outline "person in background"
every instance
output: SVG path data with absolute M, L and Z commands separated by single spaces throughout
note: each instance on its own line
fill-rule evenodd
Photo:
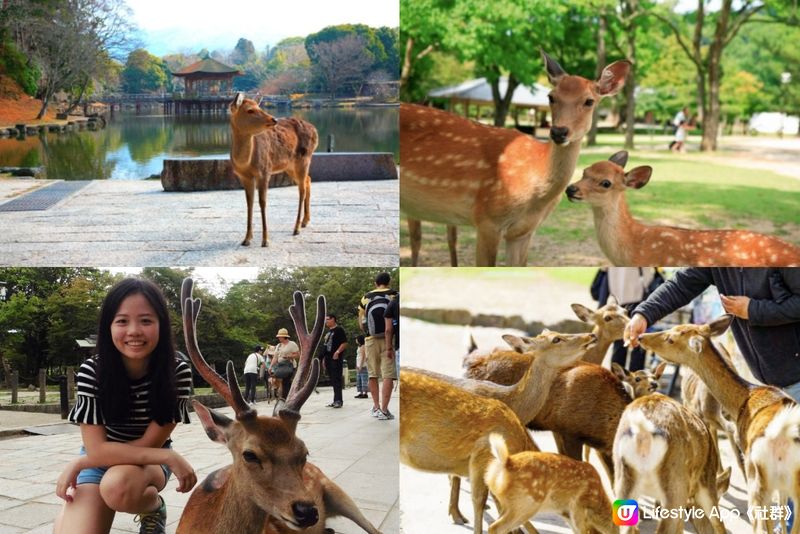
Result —
M 353 398 L 369 398 L 368 391 L 369 391 L 368 382 L 368 374 L 366 362 L 365 339 L 364 335 L 359 335 L 356 337 L 357 349 L 357 357 L 356 361 L 357 375 L 357 380 L 356 384 L 357 390 L 357 395 Z
M 293 370 L 291 375 L 281 380 L 282 397 L 285 401 L 287 397 L 300 355 L 300 351 L 298 346 L 295 342 L 290 340 L 289 334 L 287 328 L 280 328 L 276 336 L 279 342 L 276 346 L 271 368 L 272 370 L 283 361 L 288 361 L 292 364 Z
M 262 355 L 263 347 L 259 345 L 255 345 L 252 353 L 248 355 L 244 366 L 245 388 L 244 400 L 252 405 L 255 401 L 259 369 L 263 364 L 263 359 Z
M 387 357 L 394 359 L 396 372 L 399 372 L 399 293 L 394 300 L 390 301 L 384 313 L 385 325 L 385 341 L 387 349 Z
M 608 267 L 608 292 L 615 297 L 620 306 L 626 309 L 630 315 L 633 310 L 655 287 L 654 282 L 660 284 L 663 280 L 653 267 Z M 611 361 L 631 371 L 643 370 L 645 361 L 645 352 L 640 346 L 630 349 L 630 356 L 628 361 L 628 347 L 620 340 L 616 340 L 613 345 Z
M 374 403 L 370 414 L 380 420 L 391 420 L 395 418 L 388 409 L 388 404 L 391 397 L 393 383 L 397 376 L 394 358 L 387 355 L 385 337 L 385 324 L 384 313 L 388 305 L 397 295 L 397 291 L 389 287 L 391 279 L 389 273 L 383 272 L 375 277 L 375 289 L 365 294 L 359 305 L 359 326 L 366 335 L 365 340 L 370 392 Z M 378 379 L 382 380 L 382 392 L 379 386 Z
M 327 407 L 341 408 L 343 404 L 342 392 L 343 384 L 343 369 L 344 351 L 347 346 L 347 336 L 343 328 L 337 324 L 336 314 L 328 313 L 325 319 L 326 326 L 329 330 L 323 339 L 323 345 L 324 351 L 323 364 L 329 376 L 334 393 L 333 400 Z

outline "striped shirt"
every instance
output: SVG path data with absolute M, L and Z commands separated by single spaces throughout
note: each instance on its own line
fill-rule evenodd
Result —
M 93 357 L 85 361 L 79 369 L 77 376 L 77 400 L 67 419 L 73 423 L 101 425 L 105 427 L 108 440 L 116 442 L 128 442 L 141 438 L 152 419 L 149 409 L 149 392 L 151 381 L 148 375 L 136 380 L 131 381 L 129 394 L 131 398 L 131 413 L 129 419 L 123 424 L 106 424 L 98 399 L 99 387 L 97 380 L 97 358 Z M 176 379 L 177 401 L 173 422 L 189 423 L 188 402 L 191 394 L 192 374 L 190 366 L 185 361 L 177 360 L 176 369 Z

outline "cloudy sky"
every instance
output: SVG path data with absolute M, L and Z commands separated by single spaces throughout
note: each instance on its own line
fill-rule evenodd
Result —
M 327 26 L 347 23 L 394 27 L 399 26 L 399 0 L 293 0 L 289 1 L 263 0 L 258 1 L 240 0 L 229 2 L 212 2 L 205 0 L 128 0 L 128 5 L 132 10 L 146 49 L 157 56 L 182 51 L 196 52 L 204 48 L 226 50 L 232 49 L 240 37 L 252 40 L 257 50 L 262 50 L 268 45 L 273 45 L 285 37 L 304 36 L 316 32 Z

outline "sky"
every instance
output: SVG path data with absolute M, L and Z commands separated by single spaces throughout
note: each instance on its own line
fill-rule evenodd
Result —
M 242 280 L 255 280 L 258 274 L 258 268 L 254 267 L 196 267 L 193 271 L 192 276 L 195 280 L 197 286 L 208 290 L 221 298 L 233 284 Z M 104 270 L 107 270 L 113 273 L 121 273 L 125 275 L 138 275 L 143 269 L 139 267 L 123 268 L 100 268 Z
M 297 0 L 287 1 L 265 0 L 256 1 L 236 0 L 230 3 L 204 0 L 128 0 L 127 4 L 132 10 L 135 22 L 141 31 L 144 48 L 156 56 L 185 51 L 196 52 L 204 48 L 210 50 L 232 50 L 240 37 L 248 38 L 259 52 L 285 38 L 299 36 L 304 37 L 328 26 L 342 24 L 365 24 L 372 27 L 399 27 L 399 0 Z

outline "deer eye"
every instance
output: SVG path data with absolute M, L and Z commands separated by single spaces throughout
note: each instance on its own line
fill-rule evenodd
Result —
M 595 101 L 592 99 L 587 99 L 584 104 L 586 107 L 590 107 L 594 105 Z
M 245 450 L 242 454 L 243 459 L 247 462 L 250 463 L 257 463 L 261 466 L 261 462 L 258 457 L 255 453 L 249 450 Z
M 561 340 L 560 338 L 556 337 L 552 339 L 552 343 L 555 344 L 560 342 Z
M 674 342 L 671 338 L 667 338 L 667 343 L 670 344 L 674 344 Z
M 253 114 L 255 111 L 252 109 L 250 109 L 246 112 L 249 114 Z
M 607 189 L 611 187 L 612 183 L 608 180 L 604 180 L 600 183 L 601 187 L 602 187 Z
M 605 318 L 604 316 L 604 321 L 607 322 L 611 321 L 612 320 L 612 316 L 606 316 Z
M 641 378 L 640 377 L 636 377 L 635 380 L 635 382 L 640 382 L 641 380 Z

